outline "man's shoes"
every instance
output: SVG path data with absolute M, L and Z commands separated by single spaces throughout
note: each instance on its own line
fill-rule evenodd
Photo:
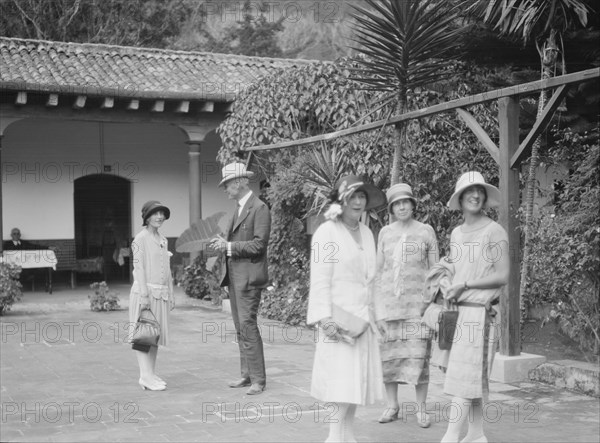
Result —
M 262 393 L 265 389 L 266 385 L 263 384 L 253 383 L 250 388 L 246 393 L 248 395 L 256 395 Z
M 251 380 L 249 379 L 244 378 L 231 382 L 228 384 L 230 388 L 240 388 L 244 387 L 251 386 Z

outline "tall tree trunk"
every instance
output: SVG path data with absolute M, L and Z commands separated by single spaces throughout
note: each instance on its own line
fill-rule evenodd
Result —
M 530 240 L 532 227 L 533 213 L 536 185 L 536 170 L 539 164 L 539 150 L 542 137 L 538 136 L 532 146 L 531 158 L 526 183 L 525 212 L 523 253 L 521 270 L 520 291 L 521 324 L 527 315 L 524 298 L 526 291 L 529 276 L 530 266 Z M 541 80 L 550 78 L 554 76 L 554 69 L 556 65 L 558 53 L 554 29 L 544 43 L 543 48 L 539 49 L 541 61 Z M 546 105 L 547 99 L 547 91 L 543 89 L 540 93 L 536 118 L 540 118 Z
M 391 185 L 399 183 L 401 178 L 404 174 L 404 169 L 402 164 L 402 160 L 404 149 L 407 143 L 407 126 L 408 122 L 404 121 L 395 124 L 394 131 L 394 153 L 391 174 Z M 396 114 L 400 115 L 406 112 L 406 91 L 404 87 L 404 91 L 400 90 L 398 103 L 396 109 Z

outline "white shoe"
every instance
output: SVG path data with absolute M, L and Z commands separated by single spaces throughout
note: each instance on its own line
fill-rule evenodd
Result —
M 143 390 L 147 390 L 146 389 L 153 391 L 161 391 L 166 389 L 166 385 L 158 383 L 154 381 L 149 383 L 150 382 L 147 382 L 141 378 L 138 381 Z

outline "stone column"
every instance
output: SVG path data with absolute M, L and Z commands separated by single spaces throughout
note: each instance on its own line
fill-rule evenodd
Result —
M 201 201 L 201 167 L 200 162 L 201 142 L 192 140 L 186 142 L 189 147 L 189 219 L 190 225 L 202 218 Z M 192 252 L 190 255 L 190 260 L 192 261 L 200 254 L 197 252 Z

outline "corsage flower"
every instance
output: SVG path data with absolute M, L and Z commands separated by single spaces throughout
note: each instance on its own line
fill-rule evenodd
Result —
M 332 203 L 329 207 L 324 214 L 325 219 L 330 220 L 334 220 L 341 215 L 343 211 L 341 205 L 338 203 Z

